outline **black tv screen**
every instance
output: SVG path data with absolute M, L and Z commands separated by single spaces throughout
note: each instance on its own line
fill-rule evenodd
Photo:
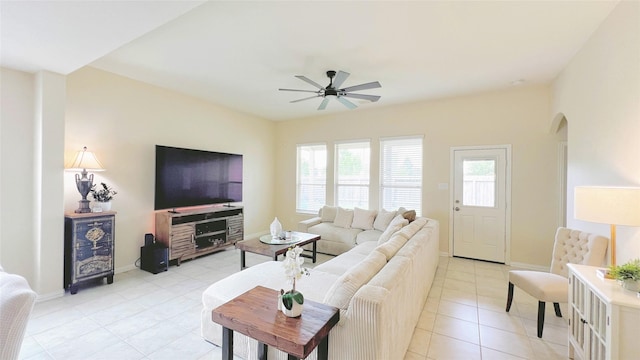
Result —
M 243 161 L 242 155 L 156 145 L 155 190 L 155 210 L 215 204 L 238 202 L 242 201 Z

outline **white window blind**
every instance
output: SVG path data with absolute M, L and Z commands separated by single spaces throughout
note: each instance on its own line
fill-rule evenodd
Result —
M 357 141 L 359 142 L 340 143 L 336 144 L 336 149 L 335 195 L 336 199 L 335 203 L 339 206 L 346 208 L 351 208 L 358 207 L 368 209 L 369 201 L 370 169 L 370 141 Z
M 421 215 L 422 183 L 422 137 L 408 137 L 402 138 L 381 139 L 380 143 L 380 149 L 381 153 L 380 162 L 381 173 L 380 186 L 380 195 L 381 207 L 387 210 L 393 210 L 399 207 L 403 207 L 407 209 L 414 209 L 418 215 Z
M 325 144 L 314 144 L 310 145 L 297 145 L 297 174 L 296 197 L 296 207 L 298 212 L 307 213 L 316 213 L 326 202 L 326 176 L 327 150 Z

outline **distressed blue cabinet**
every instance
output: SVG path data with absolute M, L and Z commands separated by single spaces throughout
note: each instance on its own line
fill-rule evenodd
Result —
M 100 213 L 65 214 L 65 248 L 64 271 L 64 288 L 69 289 L 71 294 L 77 294 L 78 284 L 83 281 L 99 278 L 106 278 L 109 285 L 113 282 L 114 270 L 115 224 L 115 212 L 104 212 Z

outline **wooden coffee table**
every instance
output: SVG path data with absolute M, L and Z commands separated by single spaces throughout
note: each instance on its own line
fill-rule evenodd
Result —
M 288 354 L 288 360 L 305 358 L 318 346 L 317 360 L 326 360 L 328 356 L 329 331 L 339 322 L 340 313 L 338 308 L 305 299 L 302 315 L 296 319 L 285 316 L 277 307 L 278 291 L 258 286 L 218 307 L 212 311 L 212 320 L 223 326 L 222 353 L 222 360 L 233 360 L 233 332 L 237 331 L 258 341 L 258 359 L 267 359 L 267 347 L 272 346 Z
M 316 262 L 317 248 L 317 241 L 320 240 L 320 235 L 298 232 L 291 232 L 292 241 L 284 244 L 268 244 L 263 242 L 258 238 L 239 241 L 235 244 L 237 249 L 240 249 L 241 270 L 246 269 L 246 260 L 245 253 L 248 252 L 272 257 L 274 261 L 277 261 L 278 255 L 285 254 L 288 249 L 297 245 L 302 246 L 311 243 L 313 244 L 311 256 L 304 254 L 300 255 L 312 259 L 313 264 Z M 266 236 L 270 238 L 270 234 Z

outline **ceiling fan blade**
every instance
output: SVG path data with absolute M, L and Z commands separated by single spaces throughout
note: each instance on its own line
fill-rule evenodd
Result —
M 304 76 L 300 75 L 298 75 L 294 76 L 310 84 L 319 89 L 323 89 L 325 88 L 312 80 Z
M 306 100 L 313 99 L 318 97 L 321 95 L 315 95 L 317 96 L 313 96 L 305 98 L 294 100 L 289 102 L 291 103 L 295 103 L 300 102 Z
M 336 89 L 340 88 L 340 87 L 344 82 L 350 75 L 351 74 L 343 71 L 338 71 L 338 72 L 334 79 L 333 80 L 333 87 Z
M 284 91 L 302 92 L 319 93 L 319 91 L 311 90 L 306 90 L 292 89 L 280 88 L 277 90 Z
M 381 84 L 377 81 L 373 82 L 372 82 L 353 86 L 342 89 L 339 90 L 342 92 L 346 92 L 364 90 L 376 88 L 380 88 Z
M 337 99 L 339 101 L 343 104 L 348 108 L 351 109 L 355 109 L 357 106 L 355 104 L 344 98 L 339 96 Z
M 361 94 L 343 93 L 345 94 L 341 94 L 341 96 L 347 97 L 360 99 L 367 100 L 374 102 L 378 101 L 381 97 L 382 96 L 368 95 Z
M 324 110 L 326 107 L 329 101 L 329 98 L 325 97 L 318 108 L 318 110 Z

